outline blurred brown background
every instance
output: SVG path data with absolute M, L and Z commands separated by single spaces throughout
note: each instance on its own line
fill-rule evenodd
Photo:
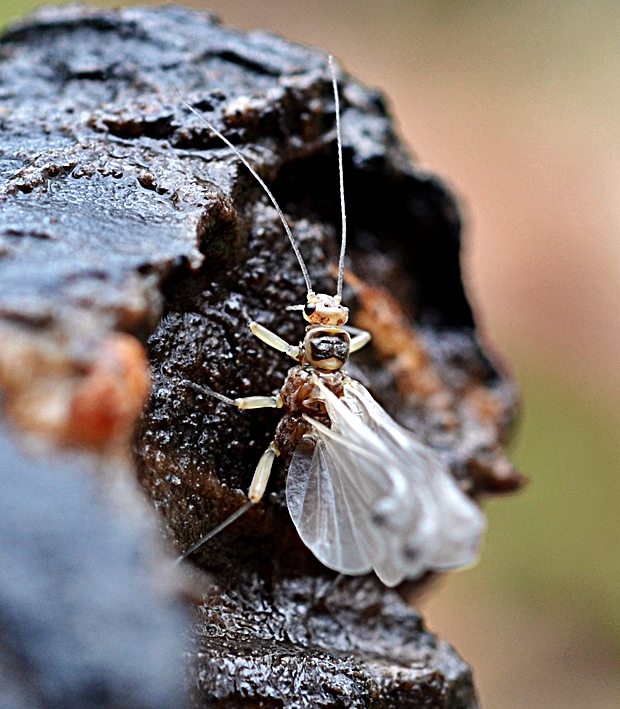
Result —
M 469 291 L 488 339 L 508 358 L 522 386 L 525 408 L 512 456 L 533 482 L 521 496 L 489 503 L 489 531 L 481 564 L 451 577 L 422 604 L 430 627 L 451 641 L 475 668 L 483 705 L 488 709 L 616 709 L 620 708 L 620 307 L 620 4 L 615 0 L 524 0 L 518 3 L 499 0 L 193 0 L 191 7 L 214 10 L 224 21 L 244 29 L 267 28 L 298 41 L 323 47 L 335 54 L 349 72 L 386 92 L 401 133 L 423 164 L 444 177 L 460 197 L 466 219 L 463 264 Z M 0 23 L 36 7 L 31 0 L 0 0 Z

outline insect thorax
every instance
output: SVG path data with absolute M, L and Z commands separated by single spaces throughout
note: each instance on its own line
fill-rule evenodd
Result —
M 339 370 L 343 367 L 349 357 L 350 345 L 351 340 L 349 334 L 339 326 L 311 326 L 307 330 L 304 340 L 304 363 L 309 365 L 321 371 L 331 372 Z
M 317 419 L 326 418 L 322 422 L 329 426 L 329 421 L 324 403 L 324 397 L 317 385 L 317 377 L 338 399 L 344 395 L 344 386 L 347 376 L 342 370 L 331 372 L 321 372 L 308 365 L 298 365 L 290 369 L 281 391 L 283 402 L 283 407 L 287 414 L 297 418 L 305 414 Z

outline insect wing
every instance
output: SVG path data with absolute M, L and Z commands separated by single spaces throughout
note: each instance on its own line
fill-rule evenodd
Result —
M 361 385 L 355 383 L 345 388 L 345 397 L 339 399 L 319 384 L 332 424 L 331 430 L 311 419 L 314 437 L 304 439 L 293 456 L 287 480 L 287 502 L 294 522 L 302 539 L 322 563 L 342 573 L 359 574 L 373 569 L 386 585 L 394 586 L 406 577 L 415 578 L 429 569 L 453 568 L 471 562 L 474 557 L 484 525 L 484 518 L 478 509 L 461 491 L 430 449 L 390 418 Z
M 360 500 L 357 494 L 350 495 L 348 489 L 349 482 L 342 458 L 334 458 L 333 447 L 329 445 L 329 436 L 322 437 L 305 437 L 297 448 L 290 464 L 287 479 L 287 503 L 290 514 L 303 541 L 323 564 L 342 573 L 355 575 L 370 572 L 373 567 L 368 548 L 368 539 L 360 525 Z
M 430 448 L 423 443 L 409 431 L 398 424 L 386 413 L 359 382 L 351 381 L 345 388 L 346 396 L 355 399 L 364 421 L 386 444 L 401 461 L 418 493 L 424 492 L 424 496 L 433 500 L 429 507 L 437 517 L 438 523 L 433 532 L 434 540 L 432 545 L 420 534 L 413 534 L 408 541 L 409 547 L 424 546 L 428 568 L 439 569 L 455 568 L 472 563 L 475 559 L 486 524 L 482 513 L 474 502 L 463 493 L 445 467 Z

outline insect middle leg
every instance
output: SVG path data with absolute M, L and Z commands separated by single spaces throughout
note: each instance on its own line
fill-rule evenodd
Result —
M 206 386 L 196 384 L 188 380 L 182 380 L 180 383 L 199 392 L 215 398 L 227 404 L 243 410 L 251 409 L 270 408 L 281 408 L 283 403 L 280 395 L 272 396 L 255 396 L 232 398 L 219 393 Z

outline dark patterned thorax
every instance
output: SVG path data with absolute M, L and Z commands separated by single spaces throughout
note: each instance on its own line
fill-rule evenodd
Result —
M 305 362 L 319 370 L 326 371 L 336 371 L 342 368 L 348 359 L 350 348 L 350 335 L 340 327 L 316 326 L 308 328 L 304 341 L 304 348 Z

